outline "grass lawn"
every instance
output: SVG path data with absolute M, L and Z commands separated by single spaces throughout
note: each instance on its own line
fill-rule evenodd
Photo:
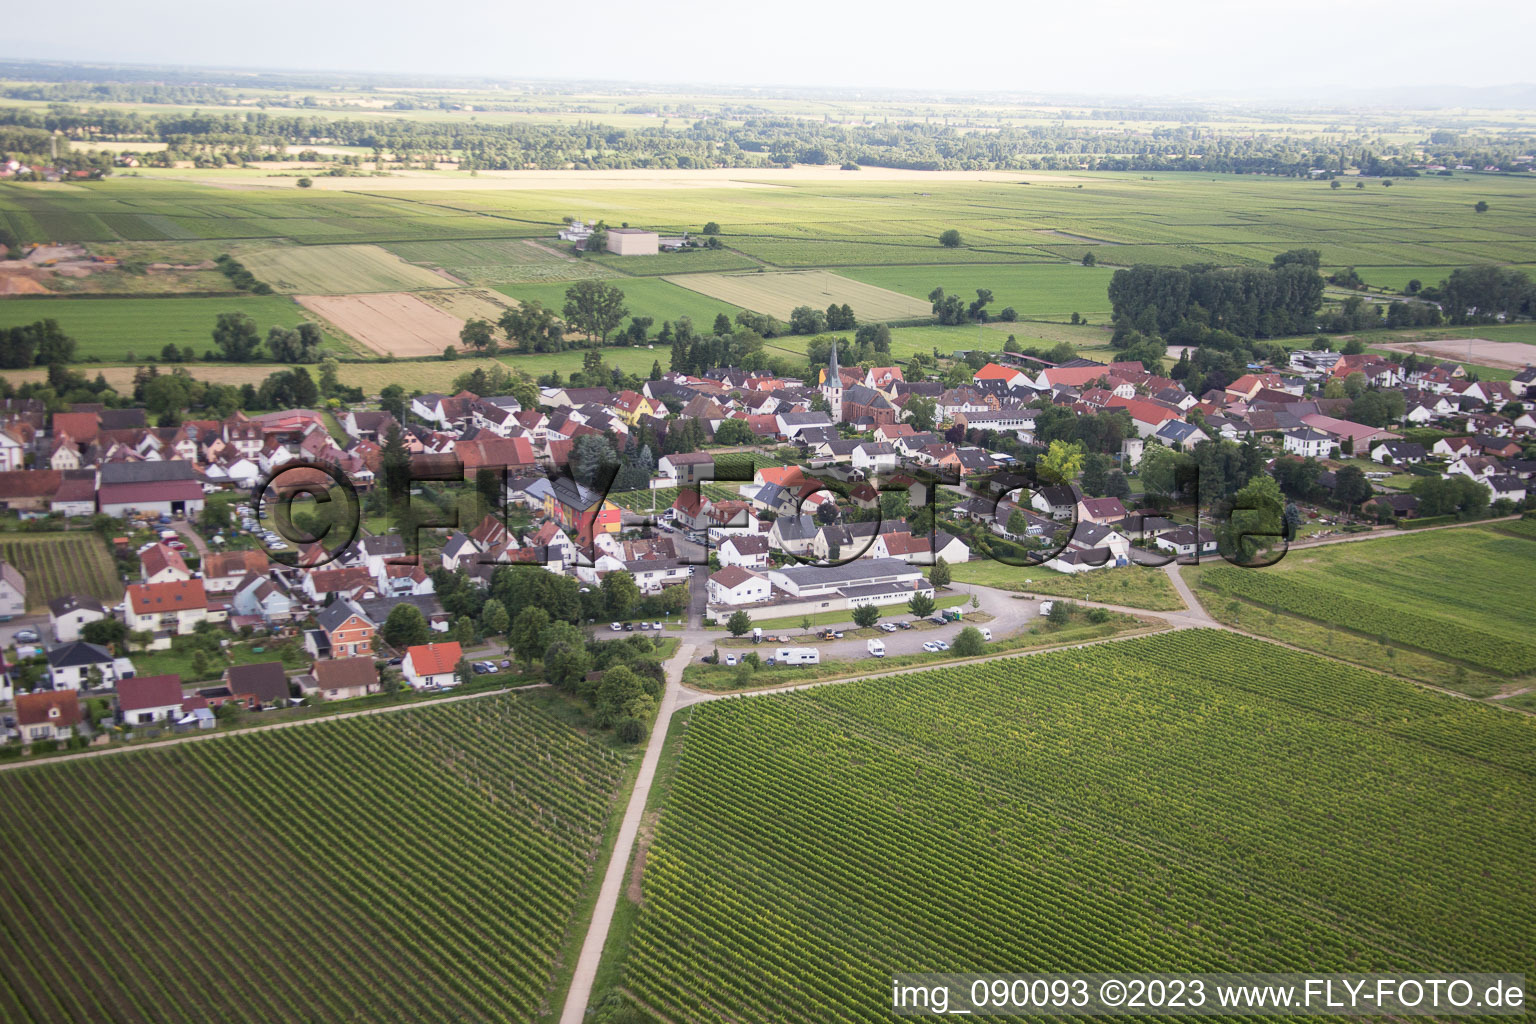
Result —
M 130 653 L 137 675 L 177 674 L 187 683 L 217 679 L 229 665 L 258 663 L 277 660 L 282 661 L 288 672 L 297 671 L 310 661 L 301 639 L 269 640 L 256 639 L 231 644 L 220 654 L 206 654 L 206 670 L 198 674 L 193 668 L 197 651 L 184 636 L 173 639 L 170 650 Z
M 158 355 L 165 344 L 173 343 L 179 347 L 191 345 L 199 357 L 213 348 L 212 331 L 221 312 L 245 312 L 253 318 L 262 337 L 274 325 L 290 327 L 313 318 L 288 297 L 246 295 L 220 298 L 171 297 L 131 298 L 77 298 L 53 299 L 25 297 L 0 299 L 0 327 L 19 326 L 50 318 L 57 320 L 63 330 L 78 342 L 78 360 L 127 361 Z M 327 347 L 348 352 L 348 348 L 326 333 Z M 198 366 L 189 367 L 198 376 Z M 89 367 L 81 368 L 90 377 Z
M 1153 567 L 1137 565 L 1100 569 L 1074 575 L 1055 572 L 1042 566 L 1018 567 L 992 560 L 977 560 L 951 566 L 954 583 L 974 583 L 1014 592 L 1042 594 L 1080 600 L 1090 600 L 1156 611 L 1182 611 L 1184 605 L 1164 571 Z

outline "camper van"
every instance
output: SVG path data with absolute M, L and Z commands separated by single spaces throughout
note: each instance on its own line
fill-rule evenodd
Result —
M 1040 606 L 1040 615 L 1045 617 L 1049 615 L 1054 605 L 1054 601 L 1043 601 Z
M 781 665 L 810 665 L 819 664 L 819 650 L 815 648 L 795 647 L 780 647 L 775 651 L 776 664 Z
M 868 651 L 871 656 L 882 659 L 885 655 L 885 646 L 882 640 L 876 639 L 869 639 L 867 645 Z

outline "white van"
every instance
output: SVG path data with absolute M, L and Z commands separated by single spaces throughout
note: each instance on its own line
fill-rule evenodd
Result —
M 882 659 L 885 655 L 885 646 L 882 640 L 876 639 L 869 639 L 867 645 L 868 651 L 871 656 Z
M 1043 601 L 1040 606 L 1040 615 L 1045 616 L 1049 615 L 1054 605 L 1054 601 Z
M 992 633 L 989 627 L 978 627 L 984 641 L 991 642 L 993 638 Z
M 780 665 L 808 665 L 819 664 L 819 650 L 815 648 L 795 647 L 779 647 L 775 653 L 776 663 Z

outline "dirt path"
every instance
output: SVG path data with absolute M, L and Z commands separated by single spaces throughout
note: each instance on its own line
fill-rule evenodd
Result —
M 593 984 L 625 879 L 673 713 L 679 705 L 683 669 L 691 660 L 696 648 L 685 642 L 666 664 L 666 686 L 654 729 L 647 745 L 605 874 L 587 933 L 582 945 L 562 1010 L 559 1024 L 582 1024 L 591 997 Z

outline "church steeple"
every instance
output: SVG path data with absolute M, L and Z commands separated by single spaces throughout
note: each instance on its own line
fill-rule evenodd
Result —
M 842 421 L 842 399 L 843 391 L 838 361 L 837 340 L 833 339 L 826 380 L 822 383 L 822 390 L 828 404 L 830 414 L 835 424 Z

